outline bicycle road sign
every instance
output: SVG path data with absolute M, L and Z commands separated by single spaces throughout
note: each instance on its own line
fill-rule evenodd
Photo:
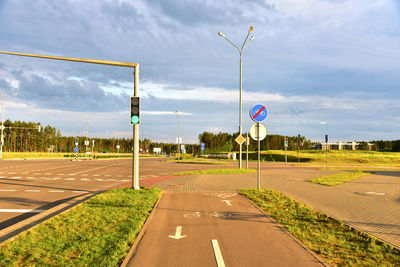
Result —
M 249 114 L 251 119 L 256 122 L 260 122 L 266 119 L 268 115 L 268 111 L 265 105 L 259 104 L 255 104 L 250 110 Z

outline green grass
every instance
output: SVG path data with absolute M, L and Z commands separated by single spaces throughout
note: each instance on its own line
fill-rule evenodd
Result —
M 328 153 L 328 164 L 346 164 L 361 165 L 359 164 L 372 165 L 370 164 L 396 167 L 400 167 L 400 152 L 386 152 L 366 151 L 356 150 L 358 151 L 342 150 L 330 150 Z M 310 163 L 325 164 L 326 160 L 326 152 L 319 150 L 304 150 L 300 152 L 300 161 L 303 163 Z M 285 162 L 285 152 L 282 150 L 269 150 L 267 151 L 261 151 L 261 161 L 278 162 Z M 298 159 L 298 151 L 287 151 L 288 162 L 297 163 Z M 249 160 L 257 160 L 257 152 L 249 152 Z M 246 153 L 243 153 L 243 159 L 246 159 Z
M 239 174 L 252 173 L 256 171 L 252 169 L 210 169 L 208 170 L 202 170 L 190 171 L 179 173 L 172 174 L 175 176 L 188 175 L 195 175 L 222 174 Z
M 243 189 L 238 192 L 251 200 L 260 207 L 288 231 L 332 265 L 345 266 L 400 266 L 400 251 L 372 237 L 353 229 L 339 221 L 337 221 L 291 198 L 273 190 L 267 190 Z
M 155 188 L 147 190 L 133 190 L 129 188 L 121 188 L 108 191 L 93 198 L 73 208 L 67 212 L 61 214 L 22 234 L 16 239 L 0 246 L 0 266 L 117 266 L 122 262 L 160 195 L 161 191 Z
M 359 170 L 355 170 L 357 171 L 352 171 L 337 173 L 312 179 L 308 181 L 317 184 L 325 185 L 329 186 L 333 186 L 345 183 L 346 182 L 354 180 L 367 175 L 371 174 L 371 172 L 363 172 Z

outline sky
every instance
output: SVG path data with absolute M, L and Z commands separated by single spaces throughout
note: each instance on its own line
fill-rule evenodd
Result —
M 400 0 L 249 0 L 245 1 L 215 0 L 101 0 L 94 1 L 74 0 L 57 1 L 0 0 L 0 51 L 4 51 L 140 63 L 139 95 L 141 100 L 140 140 L 145 138 L 159 142 L 174 142 L 178 134 L 178 117 L 174 112 L 178 110 L 182 136 L 185 143 L 199 143 L 198 135 L 204 131 L 233 133 L 239 131 L 239 51 L 217 33 L 221 32 L 236 45 L 241 47 L 251 26 L 255 26 L 249 37 L 254 36 L 242 52 L 243 70 L 243 91 L 242 118 L 243 132 L 248 131 L 253 123 L 249 116 L 249 109 L 256 104 L 264 104 L 268 110 L 268 117 L 264 122 L 270 134 L 292 136 L 300 134 L 314 141 L 322 141 L 327 133 L 332 141 L 400 140 Z M 133 93 L 133 69 L 5 55 L 0 55 L 0 91 L 5 97 L 5 119 L 40 122 L 58 128 L 64 136 L 88 135 L 92 137 L 132 137 L 132 127 L 129 122 L 129 100 Z

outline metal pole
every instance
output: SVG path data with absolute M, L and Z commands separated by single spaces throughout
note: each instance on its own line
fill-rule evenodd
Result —
M 328 170 L 328 144 L 326 141 L 326 167 Z
M 139 182 L 139 125 L 134 123 L 133 128 L 133 152 L 132 167 L 133 165 L 132 172 L 132 188 L 137 190 L 140 189 Z M 136 65 L 134 71 L 134 96 L 138 96 L 139 80 L 139 65 Z
M 257 178 L 258 176 L 257 181 L 257 190 L 260 190 L 260 130 L 259 132 L 260 127 L 260 123 L 258 121 L 257 126 L 258 143 L 258 163 Z
M 240 52 L 240 84 L 239 103 L 239 134 L 241 137 L 242 133 L 242 55 Z M 242 144 L 240 144 L 239 153 L 239 169 L 243 168 L 242 167 Z
M 298 165 L 300 165 L 300 133 L 298 136 Z
M 177 141 L 178 145 L 178 162 L 180 162 L 180 120 L 179 116 L 178 111 L 176 111 L 178 119 L 178 143 Z
M 1 141 L 0 154 L 0 159 L 2 159 L 3 147 L 4 138 L 3 134 L 4 122 L 4 99 L 2 94 L 0 94 L 1 98 L 2 106 L 2 118 L 1 135 L 1 139 L 0 143 Z
M 249 142 L 248 131 L 246 134 L 246 169 L 248 169 L 248 150 Z
M 287 166 L 287 148 L 285 145 L 285 166 Z

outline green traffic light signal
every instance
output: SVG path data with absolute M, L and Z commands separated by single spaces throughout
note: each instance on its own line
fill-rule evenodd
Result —
M 135 115 L 131 117 L 131 123 L 134 124 L 138 124 L 139 122 L 139 117 Z

